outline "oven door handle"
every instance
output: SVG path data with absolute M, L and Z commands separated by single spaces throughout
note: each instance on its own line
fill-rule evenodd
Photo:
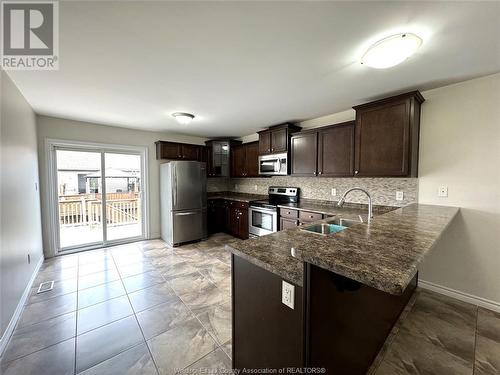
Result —
M 277 211 L 273 209 L 269 209 L 257 207 L 250 206 L 250 210 L 258 212 L 271 213 L 277 213 Z

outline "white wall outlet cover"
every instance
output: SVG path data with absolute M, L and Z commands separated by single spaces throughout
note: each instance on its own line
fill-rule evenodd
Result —
M 286 281 L 282 280 L 282 303 L 289 307 L 289 308 L 294 309 L 294 286 Z
M 337 191 L 336 188 L 332 188 L 331 190 L 331 194 L 332 196 L 336 196 L 337 195 Z
M 396 191 L 396 200 L 400 201 L 404 200 L 404 192 L 402 191 Z
M 438 189 L 438 197 L 447 197 L 448 195 L 448 187 L 446 186 L 440 186 Z

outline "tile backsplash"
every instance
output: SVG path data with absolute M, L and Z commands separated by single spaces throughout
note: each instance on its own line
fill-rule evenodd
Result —
M 256 194 L 267 194 L 267 190 L 269 186 L 288 186 L 300 188 L 300 198 L 313 199 L 328 201 L 338 201 L 343 192 L 352 187 L 360 187 L 366 189 L 372 196 L 373 204 L 377 205 L 398 206 L 404 206 L 410 203 L 417 202 L 418 196 L 418 178 L 322 178 L 304 177 L 274 176 L 269 178 L 224 178 L 208 179 L 207 189 L 209 192 L 228 191 Z M 363 193 L 357 192 L 353 192 L 346 198 L 346 202 L 359 203 L 367 203 L 367 198 Z M 402 201 L 396 199 L 396 191 L 402 191 L 404 196 Z M 330 195 L 332 188 L 336 189 L 337 196 Z

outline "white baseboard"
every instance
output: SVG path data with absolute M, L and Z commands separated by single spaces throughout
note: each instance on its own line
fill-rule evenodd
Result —
M 493 311 L 500 312 L 500 302 L 493 301 L 456 290 L 429 282 L 423 280 L 419 280 L 418 283 L 419 287 L 433 291 L 459 300 L 465 302 L 479 306 Z
M 33 273 L 25 289 L 21 298 L 11 319 L 3 335 L 0 339 L 0 357 L 2 356 L 5 349 L 13 333 L 17 323 L 24 309 L 25 304 L 30 294 L 31 289 L 34 281 L 45 258 L 42 256 L 37 264 Z
M 162 237 L 161 236 L 159 232 L 158 233 L 156 232 L 152 233 L 151 233 L 149 237 L 150 240 L 154 239 L 158 239 Z

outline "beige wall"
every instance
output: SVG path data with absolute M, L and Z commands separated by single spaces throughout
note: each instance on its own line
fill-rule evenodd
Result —
M 159 168 L 159 163 L 156 159 L 154 141 L 163 140 L 199 144 L 204 144 L 204 138 L 165 133 L 144 131 L 100 125 L 51 117 L 37 116 L 39 156 L 41 173 L 40 177 L 42 198 L 47 196 L 47 173 L 45 151 L 45 138 L 103 143 L 122 145 L 144 146 L 148 148 L 149 162 L 149 193 L 150 205 L 149 209 L 150 217 L 150 230 L 152 238 L 159 237 L 160 233 Z M 43 227 L 45 250 L 48 257 L 53 255 L 53 249 L 49 249 L 48 242 L 48 221 L 46 217 L 47 209 L 47 199 L 42 199 Z
M 421 279 L 455 290 L 496 302 L 500 305 L 500 74 L 489 76 L 429 91 L 423 93 L 426 100 L 422 108 L 420 140 L 419 191 L 419 202 L 433 204 L 457 206 L 461 207 L 461 214 L 454 222 L 421 268 Z M 437 190 L 440 185 L 448 185 L 448 198 L 437 198 Z
M 38 189 L 38 169 L 36 127 L 35 114 L 17 88 L 5 72 L 1 71 L 0 116 L 1 161 L 0 196 L 0 335 L 0 349 L 5 345 L 8 333 L 3 337 L 10 323 L 26 289 L 29 285 L 37 266 L 43 258 L 40 209 L 40 197 Z M 32 259 L 28 264 L 28 253 Z

